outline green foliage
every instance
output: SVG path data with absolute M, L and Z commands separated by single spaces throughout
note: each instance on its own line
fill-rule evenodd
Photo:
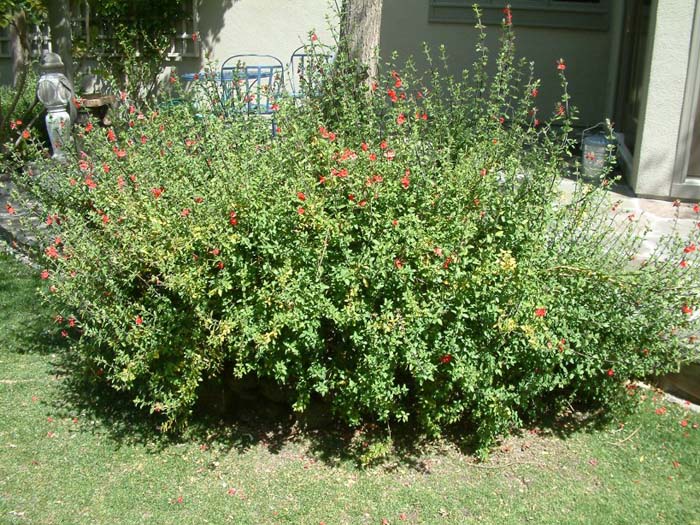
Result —
M 42 108 L 36 103 L 34 88 L 36 84 L 37 77 L 32 68 L 27 68 L 26 79 L 22 85 L 15 87 L 0 85 L 0 126 L 0 151 L 13 148 L 12 144 L 17 141 L 25 130 L 36 136 L 41 134 L 41 126 L 34 127 L 41 113 Z
M 144 115 L 125 99 L 113 130 L 87 127 L 79 136 L 79 154 L 64 166 L 39 160 L 22 181 L 44 203 L 46 300 L 89 374 L 131 394 L 138 405 L 164 415 L 165 427 L 186 419 L 204 377 L 251 376 L 276 382 L 291 391 L 295 410 L 304 411 L 314 398 L 323 398 L 346 423 L 408 421 L 435 436 L 456 422 L 468 422 L 481 447 L 525 421 L 540 417 L 571 401 L 606 405 L 620 400 L 625 381 L 671 370 L 689 350 L 688 336 L 698 325 L 689 312 L 698 307 L 698 231 L 688 240 L 670 236 L 641 265 L 632 261 L 643 239 L 636 222 L 610 207 L 605 177 L 597 187 L 581 184 L 568 199 L 558 194 L 559 177 L 570 173 L 569 154 L 575 109 L 569 105 L 563 61 L 558 65 L 564 93 L 547 120 L 533 110 L 539 86 L 528 63 L 514 63 L 512 26 L 505 22 L 494 77 L 487 77 L 488 54 L 480 43 L 481 59 L 458 80 L 447 76 L 438 62 L 422 77 L 410 65 L 402 72 L 390 65 L 376 84 L 357 83 L 356 66 L 340 53 L 331 76 L 303 101 L 281 100 L 275 120 L 245 117 L 238 104 L 251 103 L 218 93 L 211 79 L 202 79 L 197 101 Z M 275 140 L 270 137 L 270 125 L 280 126 Z
M 96 57 L 99 65 L 95 71 L 101 73 L 119 89 L 128 90 L 140 103 L 153 102 L 156 96 L 159 83 L 158 77 L 162 70 L 178 22 L 186 16 L 183 0 L 142 0 L 126 2 L 114 0 L 91 0 L 90 4 L 91 16 L 94 20 L 89 46 L 85 38 L 74 38 L 74 56 L 79 57 Z M 98 38 L 98 30 L 102 35 L 107 38 Z
M 4 28 L 9 26 L 18 12 L 23 11 L 26 13 L 28 23 L 35 24 L 41 23 L 45 18 L 47 14 L 47 8 L 45 0 L 0 0 L 0 28 Z

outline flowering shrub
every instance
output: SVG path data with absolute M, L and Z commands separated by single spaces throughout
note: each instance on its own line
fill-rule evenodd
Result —
M 559 196 L 558 179 L 569 170 L 570 131 L 575 114 L 566 92 L 565 61 L 557 62 L 564 92 L 548 117 L 534 109 L 540 87 L 527 63 L 515 63 L 510 17 L 506 17 L 494 77 L 486 74 L 489 57 L 481 39 L 477 64 L 459 80 L 442 74 L 437 63 L 426 76 L 391 68 L 376 82 L 357 84 L 354 64 L 340 56 L 322 86 L 303 101 L 279 100 L 276 138 L 270 135 L 270 120 L 221 111 L 215 94 L 209 112 L 185 104 L 143 114 L 124 99 L 114 129 L 83 128 L 75 160 L 64 165 L 38 160 L 22 181 L 45 203 L 42 217 L 48 226 L 43 250 L 45 294 L 58 330 L 71 339 L 87 373 L 117 389 L 131 391 L 137 404 L 164 415 L 166 427 L 187 417 L 204 378 L 228 375 L 272 380 L 290 390 L 296 410 L 303 411 L 315 397 L 326 399 L 338 417 L 353 425 L 366 421 L 410 421 L 434 435 L 456 421 L 470 422 L 482 445 L 518 424 L 572 400 L 608 404 L 618 399 L 626 381 L 673 369 L 695 341 L 688 338 L 698 303 L 697 231 L 689 241 L 669 236 L 649 259 L 633 260 L 642 240 L 636 223 L 609 202 L 606 179 L 597 187 L 581 184 L 568 200 Z

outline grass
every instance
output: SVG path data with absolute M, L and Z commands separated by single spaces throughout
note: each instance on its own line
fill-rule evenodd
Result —
M 41 312 L 34 290 L 40 283 L 32 271 L 4 255 L 0 256 L 0 523 L 16 524 L 120 523 L 349 524 L 452 523 L 602 523 L 700 523 L 700 428 L 700 416 L 663 402 L 660 396 L 650 392 L 634 414 L 612 418 L 594 431 L 585 421 L 567 429 L 531 429 L 501 443 L 487 462 L 482 464 L 450 442 L 394 447 L 379 465 L 361 468 L 349 449 L 366 439 L 334 430 L 306 431 L 285 417 L 257 418 L 258 407 L 243 407 L 235 422 L 199 421 L 183 436 L 170 440 L 156 431 L 157 422 L 98 390 L 87 389 L 64 374 L 66 352 L 52 327 L 50 312 Z

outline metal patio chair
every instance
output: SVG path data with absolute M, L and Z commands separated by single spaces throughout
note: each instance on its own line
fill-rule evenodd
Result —
M 322 80 L 326 71 L 332 63 L 334 58 L 331 48 L 323 47 L 323 52 L 319 53 L 308 53 L 309 46 L 302 45 L 291 53 L 289 65 L 289 80 L 291 88 L 291 93 L 294 98 L 303 98 L 306 94 L 320 93 Z
M 238 54 L 230 57 L 223 62 L 220 72 L 220 80 L 222 91 L 222 103 L 226 112 L 230 109 L 242 112 L 247 115 L 273 115 L 275 111 L 273 107 L 282 94 L 284 83 L 284 66 L 279 59 L 271 55 L 247 54 Z

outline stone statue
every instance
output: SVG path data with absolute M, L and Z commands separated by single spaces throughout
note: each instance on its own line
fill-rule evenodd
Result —
M 62 161 L 66 159 L 64 150 L 71 137 L 71 126 L 75 115 L 71 118 L 71 113 L 75 114 L 75 108 L 72 101 L 75 95 L 73 84 L 63 73 L 64 65 L 59 55 L 51 52 L 45 51 L 42 55 L 40 63 L 41 74 L 37 84 L 37 99 L 44 104 L 47 110 L 46 125 L 53 152 L 52 158 Z

